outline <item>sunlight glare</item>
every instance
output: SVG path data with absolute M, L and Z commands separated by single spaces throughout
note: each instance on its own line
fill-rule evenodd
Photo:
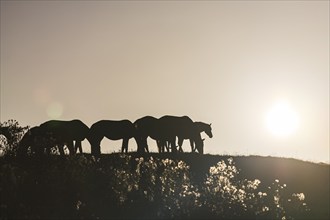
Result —
M 267 127 L 272 134 L 279 137 L 286 137 L 290 135 L 297 130 L 299 122 L 299 119 L 297 114 L 291 107 L 287 102 L 282 101 L 277 103 L 271 108 L 271 109 L 266 116 L 266 123 Z
M 63 113 L 63 105 L 57 102 L 54 102 L 50 104 L 47 109 L 47 115 L 52 119 L 57 119 L 61 117 Z

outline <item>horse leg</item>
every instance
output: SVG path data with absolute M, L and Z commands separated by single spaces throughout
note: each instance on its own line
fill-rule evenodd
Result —
M 190 140 L 191 150 L 191 152 L 195 152 L 196 150 L 194 141 L 192 139 L 188 139 Z
M 100 143 L 101 142 L 97 143 L 98 142 L 94 143 L 91 145 L 91 154 L 95 156 L 97 156 L 101 154 Z
M 159 140 L 156 141 L 159 153 L 162 153 L 163 151 L 162 147 L 163 149 L 163 143 Z
M 178 136 L 178 141 L 179 151 L 182 152 L 183 152 L 182 146 L 183 144 L 184 139 L 179 137 Z
M 143 153 L 147 152 L 148 154 L 149 152 L 147 140 L 147 136 L 145 139 L 143 139 L 142 143 L 143 141 Z
M 124 152 L 127 153 L 128 149 L 128 145 L 129 139 L 127 138 L 123 138 L 122 147 L 121 152 L 124 153 Z
M 166 147 L 166 151 L 169 152 L 170 152 L 170 143 L 168 141 L 164 141 L 164 151 L 165 153 L 165 149 Z
M 103 137 L 92 137 L 94 138 L 90 138 L 90 141 L 89 139 L 91 146 L 91 154 L 95 156 L 99 156 L 101 153 L 100 147 L 101 139 L 102 141 Z
M 175 140 L 175 136 L 173 139 L 172 137 L 169 141 L 169 142 L 171 146 L 171 152 L 176 153 L 177 151 Z
M 70 155 L 74 155 L 76 152 L 76 148 L 74 147 L 73 140 L 71 142 L 70 140 L 67 144 L 68 150 L 69 148 L 69 153 Z
M 140 137 L 138 140 L 138 146 L 137 151 L 138 153 L 142 153 L 149 152 L 148 147 L 147 141 L 147 137 Z
M 82 148 L 81 141 L 76 141 L 75 144 L 74 151 L 76 154 L 78 149 L 79 149 L 79 153 L 82 154 L 83 153 Z
M 64 148 L 64 144 L 62 143 L 60 144 L 58 144 L 58 148 L 61 156 L 64 156 L 65 155 Z
M 149 153 L 149 151 L 147 142 L 146 140 L 144 147 L 145 152 Z

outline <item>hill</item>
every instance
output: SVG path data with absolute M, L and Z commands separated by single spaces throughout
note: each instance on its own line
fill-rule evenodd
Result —
M 244 219 L 248 218 L 259 219 L 281 219 L 283 215 L 297 219 L 329 219 L 329 182 L 330 166 L 326 164 L 319 164 L 292 159 L 271 157 L 251 156 L 237 156 L 203 155 L 187 153 L 172 154 L 168 153 L 161 154 L 153 153 L 142 155 L 135 153 L 124 154 L 115 153 L 104 155 L 97 159 L 87 154 L 70 157 L 51 156 L 40 158 L 30 158 L 20 159 L 13 157 L 0 157 L 0 167 L 1 219 L 12 218 L 56 219 L 61 218 L 91 219 L 126 218 L 160 218 L 196 219 L 203 218 Z M 294 194 L 303 193 L 303 201 L 289 202 Z M 308 212 L 300 205 L 305 203 L 308 207 Z M 217 188 L 222 184 L 223 188 Z M 275 197 L 279 200 L 274 202 Z
M 240 170 L 240 179 L 258 179 L 261 181 L 260 190 L 264 190 L 273 183 L 276 179 L 288 186 L 287 196 L 293 193 L 301 192 L 305 194 L 307 203 L 311 209 L 315 219 L 330 219 L 329 209 L 330 205 L 330 165 L 328 164 L 310 162 L 289 158 L 254 156 L 237 156 L 209 155 L 211 154 L 204 155 L 185 153 L 176 155 L 170 154 L 149 154 L 155 157 L 183 160 L 190 166 L 192 171 L 196 178 L 200 181 L 204 178 L 210 167 L 216 165 L 219 161 L 233 158 L 237 168 Z
M 231 156 L 209 155 L 197 155 L 183 154 L 176 157 L 185 161 L 191 166 L 191 170 L 198 172 L 198 177 L 201 178 L 208 170 L 210 166 L 214 166 L 218 161 L 233 158 L 237 168 L 240 170 L 240 178 L 253 179 L 259 179 L 261 182 L 260 189 L 264 190 L 273 183 L 275 179 L 288 186 L 287 194 L 290 194 L 298 192 L 303 192 L 306 197 L 306 202 L 310 207 L 315 218 L 316 219 L 330 219 L 329 210 L 330 202 L 330 164 L 325 164 L 315 163 L 289 158 L 288 158 L 253 156 Z

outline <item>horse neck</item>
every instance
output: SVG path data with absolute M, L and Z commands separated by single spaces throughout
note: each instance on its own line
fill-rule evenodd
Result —
M 199 132 L 203 132 L 203 131 L 207 130 L 207 128 L 208 124 L 201 122 L 195 122 L 196 128 Z

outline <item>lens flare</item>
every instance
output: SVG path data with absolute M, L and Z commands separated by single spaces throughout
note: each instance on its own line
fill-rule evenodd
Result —
M 57 119 L 61 117 L 63 113 L 63 105 L 57 102 L 52 102 L 52 103 L 48 105 L 47 110 L 47 114 L 49 117 L 49 118 L 53 119 Z
M 42 105 L 47 104 L 50 100 L 51 99 L 50 96 L 50 92 L 45 88 L 39 87 L 41 88 L 36 88 L 34 91 L 34 99 L 37 104 Z

